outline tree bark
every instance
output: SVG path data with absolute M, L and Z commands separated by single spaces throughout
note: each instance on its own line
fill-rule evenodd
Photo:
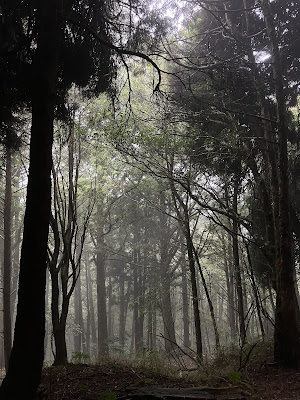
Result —
M 213 325 L 214 332 L 215 338 L 216 351 L 220 352 L 220 340 L 218 328 L 216 320 L 215 315 L 213 304 L 206 282 L 205 276 L 204 276 L 197 251 L 194 246 L 193 242 L 191 237 L 193 251 L 196 261 L 202 282 L 203 287 L 205 292 L 212 321 Z
M 230 333 L 232 342 L 236 341 L 236 331 L 235 327 L 236 325 L 235 321 L 234 304 L 234 291 L 233 276 L 231 258 L 232 253 L 231 248 L 231 244 L 230 242 L 232 238 L 228 232 L 227 237 L 227 242 L 225 238 L 223 238 L 222 248 L 223 247 L 224 266 L 224 270 L 226 279 L 227 297 L 227 309 L 228 321 L 230 329 Z
M 197 283 L 196 279 L 195 264 L 194 256 L 193 252 L 193 248 L 189 240 L 187 244 L 188 255 L 190 272 L 191 273 L 192 299 L 194 317 L 195 331 L 196 341 L 197 357 L 199 362 L 201 362 L 203 354 L 202 339 L 201 325 L 200 318 L 199 303 Z
M 232 244 L 234 264 L 234 271 L 235 281 L 237 296 L 238 307 L 239 325 L 239 331 L 241 343 L 244 343 L 246 339 L 245 314 L 244 313 L 244 300 L 242 283 L 241 274 L 241 270 L 239 258 L 238 235 L 238 223 L 237 218 L 233 218 L 232 227 Z M 239 181 L 239 177 L 235 177 L 234 182 L 233 207 L 233 211 L 235 215 L 237 215 L 238 193 Z
M 144 317 L 142 307 L 142 298 L 143 294 L 142 279 L 142 266 L 140 263 L 140 256 L 139 252 L 136 248 L 133 252 L 133 285 L 134 303 L 133 307 L 134 329 L 135 347 L 135 351 L 136 355 L 140 354 L 143 347 L 143 319 Z
M 99 357 L 107 356 L 109 355 L 108 340 L 108 322 L 106 300 L 105 272 L 104 255 L 99 251 L 96 257 L 97 279 L 97 303 L 98 325 L 98 353 Z
M 74 321 L 76 332 L 75 330 L 74 339 L 74 351 L 77 353 L 86 353 L 86 346 L 84 326 L 83 319 L 82 302 L 81 283 L 81 278 L 79 274 L 76 284 L 74 292 Z
M 86 268 L 87 284 L 88 302 L 89 306 L 88 309 L 90 317 L 89 319 L 90 323 L 91 339 L 92 344 L 96 345 L 97 341 L 97 333 L 95 316 L 95 312 L 93 291 L 90 267 L 89 255 L 87 253 L 86 260 Z
M 284 92 L 283 75 L 281 64 L 281 58 L 274 21 L 269 0 L 261 0 L 261 4 L 265 20 L 266 27 L 270 42 L 272 58 L 273 76 L 275 88 L 277 107 L 277 123 L 279 147 L 279 161 L 278 186 L 279 190 L 278 207 L 278 224 L 276 227 L 276 234 L 278 254 L 276 265 L 276 281 L 277 291 L 274 342 L 274 355 L 276 360 L 289 367 L 300 367 L 300 348 L 299 327 L 297 321 L 298 305 L 295 290 L 295 269 L 293 251 L 293 240 L 291 232 L 288 161 L 287 140 L 288 129 L 286 105 Z
M 121 271 L 119 278 L 119 286 L 120 290 L 119 299 L 120 303 L 119 316 L 119 342 L 122 349 L 124 349 L 125 343 L 126 320 L 125 317 L 125 279 L 124 275 L 125 275 L 123 271 Z
M 183 323 L 183 340 L 184 346 L 189 347 L 191 346 L 190 335 L 189 327 L 190 323 L 189 318 L 189 310 L 188 291 L 187 276 L 186 274 L 185 257 L 184 260 L 181 264 L 182 280 L 181 284 L 182 292 L 182 301 Z

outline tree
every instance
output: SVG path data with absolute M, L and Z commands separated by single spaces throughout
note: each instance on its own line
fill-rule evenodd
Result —
M 11 254 L 12 250 L 11 237 L 12 215 L 11 211 L 12 207 L 12 149 L 7 147 L 6 154 L 5 192 L 4 207 L 4 249 L 3 272 L 3 313 L 4 315 L 3 320 L 4 330 L 3 328 L 4 342 L 5 368 L 8 369 L 8 363 L 11 350 L 12 340 L 12 327 L 11 304 L 11 285 L 12 263 Z
M 273 199 L 278 202 L 278 224 L 275 230 L 276 244 L 276 286 L 277 290 L 276 309 L 275 332 L 274 344 L 275 359 L 290 367 L 299 367 L 300 363 L 300 335 L 297 317 L 299 309 L 295 291 L 295 269 L 293 251 L 293 242 L 291 229 L 290 216 L 289 180 L 288 163 L 288 153 L 287 148 L 288 126 L 287 112 L 284 89 L 282 64 L 277 34 L 269 0 L 262 0 L 261 5 L 264 15 L 268 35 L 270 43 L 270 49 L 273 61 L 273 77 L 275 86 L 277 113 L 277 130 L 279 150 L 278 161 L 280 167 L 278 175 L 278 198 Z
M 293 239 L 291 235 L 289 189 L 287 137 L 289 132 L 287 107 L 295 104 L 297 95 L 294 84 L 300 78 L 295 76 L 299 70 L 298 58 L 292 69 L 291 64 L 297 51 L 292 44 L 297 38 L 295 31 L 295 20 L 300 13 L 294 2 L 245 1 L 241 9 L 239 1 L 210 3 L 194 1 L 195 7 L 198 11 L 192 28 L 194 37 L 201 36 L 202 40 L 196 45 L 197 53 L 193 50 L 196 42 L 182 50 L 183 56 L 177 63 L 194 72 L 188 84 L 192 91 L 188 102 L 191 114 L 197 110 L 198 115 L 195 119 L 202 132 L 211 132 L 208 126 L 214 118 L 221 128 L 231 120 L 235 121 L 236 127 L 232 131 L 233 135 L 238 134 L 238 145 L 242 154 L 248 145 L 246 154 L 251 156 L 245 163 L 251 170 L 257 185 L 262 188 L 262 181 L 266 189 L 262 189 L 264 205 L 271 204 L 274 237 L 275 263 L 272 267 L 276 272 L 277 308 L 275 330 L 275 359 L 288 366 L 297 366 L 299 362 L 299 335 L 296 317 L 298 310 L 294 286 L 295 280 L 295 268 L 293 256 Z M 195 149 L 200 143 L 199 155 L 203 149 L 205 154 L 205 137 L 197 136 Z M 234 239 L 237 234 L 236 219 L 233 214 Z M 272 246 L 263 244 L 263 248 L 267 256 Z M 288 23 L 292 26 L 288 34 L 285 28 Z M 280 52 L 279 48 L 285 48 L 285 58 Z M 253 140 L 250 153 L 248 140 Z M 214 90 L 219 90 L 219 96 L 215 97 Z M 238 254 L 235 250 L 236 266 Z M 256 12 L 256 7 L 260 8 L 260 13 Z M 222 128 L 216 131 L 222 134 Z M 260 166 L 263 161 L 264 171 Z M 199 59 L 199 51 L 203 57 Z M 217 140 L 222 139 L 221 134 Z M 267 206 L 265 210 L 269 215 Z
M 18 308 L 14 342 L 8 371 L 1 388 L 1 396 L 8 398 L 17 394 L 18 388 L 22 387 L 22 395 L 34 399 L 39 380 L 43 361 L 44 313 L 45 309 L 44 304 L 48 230 L 50 214 L 51 187 L 50 182 L 54 114 L 61 118 L 65 117 L 64 102 L 68 90 L 73 83 L 88 89 L 86 94 L 97 93 L 107 90 L 113 74 L 111 52 L 115 51 L 119 55 L 125 54 L 140 56 L 152 64 L 160 74 L 159 68 L 149 57 L 138 52 L 134 48 L 126 50 L 113 44 L 108 36 L 108 5 L 98 1 L 88 8 L 86 2 L 74 1 L 64 4 L 59 0 L 48 0 L 35 8 L 26 3 L 19 8 L 15 1 L 8 6 L 5 1 L 1 2 L 1 29 L 5 33 L 1 38 L 1 48 L 4 49 L 5 62 L 1 64 L 1 70 L 7 75 L 16 77 L 9 87 L 10 92 L 17 88 L 18 98 L 13 100 L 11 96 L 1 109 L 7 108 L 11 114 L 13 105 L 20 104 L 22 100 L 32 105 L 32 120 L 29 175 L 23 240 L 20 269 Z M 31 360 L 31 367 L 21 374 L 21 360 Z M 30 261 L 32 254 L 36 255 L 34 262 Z M 87 61 L 84 66 L 79 62 L 83 59 Z M 1 81 L 1 87 L 5 87 L 5 81 Z M 36 193 L 41 193 L 38 199 Z M 126 3 L 121 6 L 126 8 Z
M 73 114 L 67 128 L 68 137 L 66 142 L 67 146 L 67 164 L 64 169 L 63 161 L 65 148 L 60 144 L 58 159 L 54 164 L 52 171 L 53 181 L 53 204 L 50 223 L 53 234 L 53 246 L 50 241 L 48 249 L 49 259 L 48 263 L 52 284 L 51 312 L 52 316 L 53 332 L 55 347 L 55 356 L 54 365 L 62 365 L 67 363 L 66 324 L 69 310 L 70 302 L 80 274 L 83 249 L 85 241 L 90 217 L 93 209 L 94 203 L 93 188 L 88 188 L 87 193 L 89 192 L 88 200 L 83 202 L 83 204 L 79 204 L 80 198 L 84 197 L 86 193 L 80 193 L 79 182 L 80 170 L 80 166 L 82 162 L 81 144 L 79 142 L 79 137 L 75 135 L 81 130 L 79 122 L 76 130 L 75 116 Z
M 51 165 L 51 151 L 53 135 L 54 104 L 58 66 L 57 61 L 59 39 L 58 18 L 58 11 L 61 1 L 55 0 L 44 2 L 38 9 L 37 14 L 38 27 L 37 50 L 34 62 L 35 84 L 32 94 L 32 121 L 30 151 L 30 162 L 22 249 L 21 253 L 19 287 L 19 298 L 13 347 L 6 376 L 0 389 L 0 398 L 7 399 L 26 397 L 31 400 L 35 398 L 43 363 L 45 320 L 45 290 L 46 276 L 47 244 L 51 199 L 51 187 L 50 183 Z M 35 194 L 41 193 L 40 198 Z M 32 254 L 36 255 L 32 260 Z M 26 361 L 26 367 L 22 364 Z

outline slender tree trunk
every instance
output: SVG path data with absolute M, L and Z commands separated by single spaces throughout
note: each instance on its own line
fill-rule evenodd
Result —
M 181 285 L 182 291 L 182 301 L 183 323 L 183 340 L 184 346 L 189 347 L 191 346 L 189 327 L 190 322 L 189 319 L 189 309 L 188 292 L 188 288 L 186 272 L 185 260 L 183 261 L 181 265 L 182 273 L 182 281 Z
M 62 307 L 60 315 L 59 314 L 58 296 L 54 295 L 53 298 L 53 288 L 52 291 L 52 314 L 53 332 L 55 347 L 55 357 L 53 365 L 66 365 L 68 362 L 67 350 L 66 337 L 66 324 L 69 307 L 70 296 L 69 295 L 63 298 L 62 303 Z M 52 279 L 52 289 L 53 287 L 53 277 Z
M 238 238 L 238 222 L 236 218 L 233 219 L 232 228 L 233 226 L 232 235 L 233 256 L 234 262 L 234 271 L 236 288 L 237 296 L 238 307 L 239 325 L 239 330 L 241 343 L 244 343 L 246 339 L 245 314 L 244 313 L 244 300 L 242 283 L 241 274 L 241 269 L 239 257 Z M 233 206 L 233 211 L 236 216 L 237 214 L 238 195 L 239 181 L 239 177 L 235 177 L 234 183 Z
M 220 342 L 219 333 L 216 320 L 215 315 L 213 304 L 206 282 L 202 269 L 197 251 L 192 243 L 193 250 L 198 267 L 203 286 L 206 296 L 213 325 L 213 326 L 215 338 L 216 351 L 220 351 Z
M 256 284 L 254 274 L 249 248 L 247 243 L 245 243 L 246 250 L 247 254 L 247 256 L 250 272 L 250 276 L 251 284 L 254 296 L 254 298 L 256 309 L 258 319 L 261 333 L 264 342 L 265 337 L 265 333 L 261 312 L 261 303 L 259 297 L 259 290 Z
M 23 239 L 21 255 L 17 313 L 13 346 L 6 376 L 0 389 L 1 400 L 9 400 L 22 398 L 35 399 L 37 390 L 40 380 L 44 356 L 45 314 L 45 296 L 48 234 L 51 203 L 51 183 L 50 179 L 52 160 L 51 154 L 53 135 L 54 103 L 56 97 L 57 63 L 57 57 L 59 41 L 58 30 L 59 0 L 49 0 L 37 5 L 37 18 L 39 34 L 37 40 L 37 47 L 34 66 L 35 85 L 33 89 L 32 104 L 32 122 L 30 148 L 30 160 Z
M 86 264 L 87 282 L 87 291 L 89 294 L 89 303 L 88 301 L 89 306 L 90 320 L 91 337 L 91 341 L 94 346 L 97 342 L 97 333 L 95 315 L 94 299 L 93 292 L 91 275 L 89 257 L 87 254 L 86 260 Z
M 163 265 L 161 275 L 161 294 L 162 314 L 163 320 L 164 336 L 165 348 L 167 352 L 173 351 L 176 347 L 176 338 L 175 334 L 174 321 L 172 309 L 171 294 L 171 281 L 169 272 L 165 272 L 165 267 Z
M 86 324 L 86 352 L 90 358 L 91 348 L 91 304 L 90 295 L 92 298 L 92 294 L 89 290 L 89 286 L 88 267 L 88 255 L 86 256 L 85 271 L 86 292 L 86 305 L 87 309 Z
M 109 356 L 108 339 L 108 321 L 106 301 L 105 271 L 104 257 L 99 251 L 96 258 L 97 278 L 97 303 L 98 325 L 98 353 L 99 357 L 105 356 Z
M 139 306 L 138 329 L 139 333 L 138 334 L 141 347 L 143 350 L 144 344 L 144 317 L 145 317 L 144 313 L 145 303 L 144 305 L 145 285 L 145 277 L 144 268 L 140 262 L 140 265 L 138 269 L 138 288 L 139 294 L 138 298 Z
M 174 183 L 173 176 L 173 156 L 170 161 L 167 165 L 170 175 L 169 179 L 169 183 L 171 190 L 174 204 L 179 222 L 180 222 L 181 228 L 186 241 L 187 250 L 189 265 L 190 272 L 191 276 L 192 298 L 194 320 L 196 341 L 196 345 L 198 361 L 201 362 L 202 360 L 203 352 L 202 337 L 199 306 L 198 291 L 196 277 L 195 264 L 193 244 L 191 235 L 190 224 L 190 220 L 188 210 L 187 203 L 184 203 L 177 191 Z
M 143 292 L 142 285 L 142 281 L 141 270 L 142 266 L 139 264 L 140 260 L 139 254 L 138 250 L 134 250 L 133 259 L 134 264 L 133 267 L 133 284 L 134 300 L 133 311 L 134 327 L 135 349 L 136 356 L 140 353 L 143 347 L 143 313 L 141 305 Z
M 201 362 L 203 354 L 202 337 L 200 317 L 199 304 L 198 291 L 196 278 L 195 263 L 193 249 L 193 247 L 190 241 L 187 241 L 187 247 L 188 253 L 189 265 L 191 276 L 192 296 L 192 300 L 194 317 L 195 331 L 196 341 L 197 357 L 199 362 Z
M 227 308 L 228 320 L 230 328 L 231 340 L 234 342 L 236 339 L 235 319 L 234 306 L 234 290 L 232 269 L 230 261 L 230 256 L 232 252 L 230 244 L 231 237 L 228 233 L 228 246 L 227 246 L 225 242 L 225 238 L 224 237 L 223 246 L 224 268 L 226 280 L 227 296 Z M 229 247 L 227 251 L 226 247 Z
M 119 298 L 120 302 L 119 317 L 119 340 L 121 348 L 124 349 L 125 343 L 126 319 L 125 321 L 125 284 L 124 275 L 123 271 L 122 271 L 119 278 L 119 285 L 120 291 Z
M 12 218 L 11 214 L 12 196 L 12 150 L 7 147 L 6 154 L 5 194 L 4 205 L 4 252 L 3 275 L 3 304 L 4 342 L 4 346 L 5 368 L 8 369 L 8 364 L 11 350 L 12 342 L 11 309 L 11 279 L 12 265 L 11 254 L 12 250 L 11 241 L 11 228 Z
M 153 349 L 153 310 L 151 306 L 150 306 L 147 313 L 148 320 L 147 321 L 147 348 L 151 350 Z
M 74 336 L 74 351 L 78 353 L 85 353 L 84 349 L 85 345 L 84 334 L 83 315 L 82 310 L 82 305 L 81 282 L 81 278 L 79 274 L 76 284 L 76 286 L 74 292 L 74 322 L 76 330 Z
M 112 338 L 114 335 L 114 316 L 112 311 L 113 305 L 113 298 L 112 294 L 113 294 L 112 280 L 111 275 L 108 277 L 107 296 L 107 330 L 108 338 Z

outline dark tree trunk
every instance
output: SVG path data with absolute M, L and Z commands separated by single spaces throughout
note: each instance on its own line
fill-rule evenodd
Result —
M 264 342 L 265 336 L 265 331 L 262 318 L 261 308 L 261 303 L 260 299 L 258 286 L 256 285 L 254 273 L 252 263 L 251 257 L 248 245 L 245 241 L 245 244 L 247 256 L 250 271 L 250 276 L 251 284 L 253 292 L 255 305 L 261 333 Z
M 139 305 L 138 328 L 139 333 L 138 334 L 140 345 L 143 350 L 144 344 L 144 317 L 145 319 L 144 311 L 145 305 L 144 301 L 145 289 L 145 272 L 141 262 L 138 269 L 138 285 L 139 299 L 138 297 Z
M 51 154 L 53 135 L 53 127 L 55 92 L 55 87 L 57 76 L 57 58 L 59 38 L 57 18 L 60 0 L 48 0 L 37 5 L 38 9 L 37 19 L 39 32 L 34 66 L 35 85 L 33 89 L 32 104 L 32 123 L 30 147 L 30 160 L 23 239 L 21 254 L 17 313 L 13 346 L 10 357 L 8 371 L 0 389 L 1 400 L 24 399 L 35 399 L 37 390 L 40 380 L 44 356 L 45 314 L 45 291 L 46 281 L 47 247 L 51 201 L 51 169 L 52 161 Z
M 176 349 L 176 340 L 174 322 L 173 314 L 172 310 L 171 293 L 171 284 L 170 273 L 165 271 L 167 270 L 163 265 L 161 276 L 161 292 L 162 314 L 163 320 L 164 334 L 165 348 L 167 352 L 171 352 L 172 350 Z
M 61 320 L 59 324 L 55 329 L 54 331 L 55 353 L 55 359 L 53 365 L 55 366 L 68 364 L 67 346 L 66 341 L 66 325 L 65 321 Z
M 69 307 L 70 296 L 68 295 L 63 297 L 62 304 L 62 308 L 59 316 L 59 306 L 58 302 L 59 298 L 58 274 L 52 275 L 51 273 L 52 283 L 52 301 L 51 306 L 52 316 L 53 332 L 55 347 L 55 357 L 53 365 L 66 365 L 68 362 L 67 352 L 66 337 L 66 324 Z
M 203 350 L 202 337 L 200 316 L 199 307 L 198 289 L 197 285 L 195 265 L 194 250 L 190 227 L 190 221 L 188 208 L 187 203 L 184 203 L 178 192 L 177 192 L 173 178 L 173 167 L 174 155 L 171 159 L 167 164 L 170 175 L 169 179 L 169 183 L 171 190 L 174 204 L 176 212 L 186 243 L 190 273 L 191 275 L 192 299 L 193 310 L 195 331 L 196 341 L 197 357 L 199 362 L 202 362 Z
M 89 258 L 87 255 L 86 260 L 86 264 L 87 282 L 88 302 L 89 306 L 88 309 L 90 317 L 89 322 L 90 320 L 91 341 L 94 346 L 97 342 L 97 333 L 95 315 L 95 311 L 94 302 L 93 297 L 94 299 L 93 292 L 91 274 L 90 267 Z
M 68 314 L 69 300 L 73 289 L 71 289 L 69 294 L 67 293 L 68 277 L 68 257 L 67 260 L 67 264 L 65 264 L 65 259 L 58 267 L 57 264 L 60 247 L 60 240 L 57 222 L 51 215 L 50 219 L 51 225 L 54 235 L 55 248 L 51 259 L 49 262 L 49 268 L 51 276 L 51 312 L 53 332 L 55 347 L 55 354 L 54 365 L 64 365 L 68 363 L 66 341 L 62 339 L 62 335 L 65 335 L 67 314 Z M 59 295 L 60 291 L 59 286 L 59 277 L 60 275 L 62 290 L 62 301 L 61 312 L 60 314 Z
M 275 228 L 276 232 L 277 248 L 278 252 L 276 266 L 276 282 L 277 290 L 274 343 L 274 351 L 275 359 L 280 362 L 289 367 L 300 367 L 300 348 L 299 327 L 297 321 L 298 305 L 295 290 L 295 269 L 293 251 L 293 240 L 291 232 L 290 213 L 289 179 L 288 162 L 287 141 L 288 127 L 286 105 L 284 93 L 283 73 L 281 65 L 281 57 L 274 22 L 274 18 L 269 0 L 261 0 L 261 3 L 271 47 L 272 58 L 273 76 L 275 87 L 277 106 L 277 123 L 279 146 L 279 161 L 278 186 L 279 190 L 278 207 L 278 224 Z
M 182 269 L 182 281 L 181 285 L 182 289 L 182 301 L 183 323 L 183 340 L 184 346 L 189 347 L 191 346 L 190 335 L 189 327 L 190 323 L 189 318 L 189 310 L 188 291 L 188 287 L 187 280 L 186 271 L 185 258 L 181 265 Z
M 86 293 L 86 306 L 87 310 L 86 321 L 86 352 L 89 357 L 90 357 L 91 353 L 91 342 L 92 320 L 92 310 L 91 312 L 92 301 L 93 295 L 91 289 L 90 291 L 89 270 L 89 257 L 88 252 L 85 258 L 85 271 Z
M 170 248 L 170 239 L 172 235 L 170 229 L 167 217 L 167 202 L 165 193 L 161 191 L 159 200 L 160 206 L 159 221 L 160 225 L 159 230 L 160 265 L 161 288 L 161 305 L 164 329 L 164 333 L 165 349 L 169 352 L 177 348 L 173 314 L 171 298 L 171 289 L 172 273 L 170 270 L 170 264 L 173 258 L 172 251 Z
M 88 267 L 88 262 L 86 262 L 85 269 L 86 292 L 86 306 L 87 310 L 86 321 L 86 352 L 90 358 L 91 348 L 91 314 L 90 295 L 92 298 L 92 293 L 89 292 L 89 286 Z M 88 260 L 88 256 L 87 255 L 86 260 Z
M 197 283 L 196 278 L 195 263 L 192 244 L 190 240 L 187 240 L 187 249 L 188 253 L 189 265 L 191 276 L 192 296 L 192 300 L 194 317 L 195 331 L 196 341 L 197 357 L 199 362 L 201 362 L 203 354 L 202 337 L 201 326 L 199 306 L 199 300 Z
M 4 336 L 4 346 L 5 368 L 8 369 L 8 364 L 12 345 L 11 306 L 11 278 L 12 266 L 11 253 L 12 249 L 11 242 L 11 226 L 12 220 L 11 216 L 12 190 L 12 150 L 7 147 L 6 162 L 5 187 L 4 212 L 4 252 L 3 275 L 3 322 L 4 328 L 3 332 Z
M 107 334 L 108 338 L 112 338 L 114 334 L 113 329 L 114 331 L 114 317 L 112 312 L 113 302 L 113 294 L 112 279 L 110 275 L 108 279 L 107 294 Z
M 14 222 L 13 226 L 15 231 L 14 238 L 14 244 L 12 250 L 13 254 L 12 263 L 12 270 L 11 293 L 11 307 L 12 321 L 12 325 L 14 325 L 16 313 L 17 299 L 18 280 L 19 274 L 20 250 L 20 245 L 22 240 L 21 237 L 22 232 L 21 229 L 21 222 L 19 218 L 20 212 L 19 210 L 20 206 L 20 198 L 17 196 L 15 196 L 14 199 L 15 200 L 13 206 Z M 20 170 L 18 170 L 17 174 L 17 178 L 18 184 L 19 182 L 20 174 Z M 19 184 L 17 190 L 18 192 Z
M 214 331 L 215 339 L 216 350 L 220 352 L 220 342 L 219 333 L 216 320 L 213 304 L 210 294 L 208 290 L 208 286 L 207 286 L 205 277 L 203 273 L 198 254 L 193 244 L 192 238 L 189 239 L 192 241 L 192 246 L 194 254 L 200 275 L 202 283 L 206 296 L 208 304 L 209 310 L 209 312 L 211 316 Z
M 235 327 L 236 325 L 235 321 L 234 304 L 234 289 L 233 278 L 231 258 L 231 253 L 232 254 L 230 242 L 231 238 L 228 233 L 228 243 L 225 243 L 225 237 L 223 242 L 224 268 L 226 280 L 227 296 L 227 307 L 228 321 L 230 329 L 231 339 L 234 342 L 236 339 L 236 331 Z M 228 251 L 227 249 L 228 246 Z
M 239 323 L 239 330 L 241 343 L 244 343 L 246 339 L 246 328 L 245 324 L 244 303 L 244 299 L 242 283 L 241 274 L 241 269 L 239 257 L 238 236 L 238 222 L 236 218 L 233 218 L 232 227 L 232 242 L 234 265 L 234 271 L 235 281 L 237 296 L 238 309 Z M 239 181 L 239 177 L 235 177 L 234 182 L 233 207 L 233 211 L 236 216 L 237 214 L 238 195 Z

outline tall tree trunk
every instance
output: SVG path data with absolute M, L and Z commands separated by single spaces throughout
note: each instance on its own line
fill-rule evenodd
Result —
M 164 336 L 165 348 L 168 353 L 176 349 L 176 340 L 174 322 L 173 314 L 172 310 L 171 293 L 171 283 L 170 274 L 168 270 L 167 273 L 164 265 L 161 272 L 161 294 L 162 314 L 163 320 Z
M 4 251 L 3 274 L 3 304 L 4 346 L 5 368 L 8 369 L 8 366 L 12 343 L 11 308 L 11 279 L 12 265 L 11 254 L 12 250 L 11 241 L 11 228 L 12 218 L 11 214 L 12 204 L 12 150 L 7 147 L 6 154 L 6 163 L 5 186 L 4 213 Z
M 66 324 L 69 307 L 70 295 L 63 295 L 61 309 L 61 313 L 59 313 L 59 294 L 58 271 L 56 271 L 51 273 L 52 287 L 52 297 L 51 308 L 52 316 L 53 332 L 55 347 L 55 357 L 53 365 L 66 365 L 68 362 L 67 352 L 66 337 Z M 61 291 L 64 292 L 64 290 Z
M 231 257 L 232 253 L 230 240 L 232 239 L 229 233 L 227 244 L 224 237 L 222 246 L 223 248 L 224 266 L 224 270 L 226 279 L 227 297 L 227 309 L 228 321 L 230 329 L 231 339 L 234 342 L 236 339 L 236 331 L 235 327 L 236 325 L 235 321 L 234 304 L 234 290 L 233 277 L 231 261 Z
M 100 357 L 109 355 L 108 340 L 108 322 L 106 300 L 105 272 L 105 268 L 104 257 L 99 250 L 96 257 L 97 279 L 97 303 L 98 325 L 98 356 Z
M 202 337 L 200 317 L 199 304 L 199 300 L 197 284 L 196 277 L 195 263 L 192 242 L 189 240 L 187 240 L 187 249 L 188 253 L 189 265 L 191 276 L 192 296 L 192 300 L 194 317 L 195 331 L 196 341 L 197 357 L 199 362 L 203 361 L 202 360 L 203 352 Z
M 254 296 L 254 298 L 256 309 L 258 319 L 261 333 L 263 341 L 264 341 L 265 337 L 265 332 L 261 312 L 261 302 L 259 296 L 259 290 L 256 284 L 255 279 L 252 263 L 251 257 L 248 245 L 245 241 L 244 243 L 246 248 L 247 257 L 250 271 L 250 276 L 251 284 Z
M 140 263 L 140 258 L 139 251 L 135 249 L 133 255 L 133 284 L 134 300 L 133 311 L 134 327 L 135 349 L 136 356 L 140 353 L 143 347 L 143 316 L 142 305 L 141 307 L 143 293 L 142 282 L 142 270 L 141 272 L 142 267 Z
M 19 273 L 20 251 L 20 245 L 22 240 L 21 236 L 22 232 L 21 227 L 21 222 L 19 218 L 20 214 L 20 199 L 18 196 L 14 196 L 13 213 L 14 211 L 14 224 L 13 224 L 15 232 L 14 237 L 14 244 L 12 250 L 13 254 L 12 263 L 12 270 L 11 303 L 12 325 L 14 325 L 16 315 L 17 299 L 18 281 Z M 16 181 L 18 181 L 16 191 L 18 191 L 20 183 L 20 169 L 16 172 L 17 177 Z
M 40 380 L 44 356 L 45 314 L 45 296 L 48 234 L 51 203 L 51 171 L 52 159 L 51 155 L 53 135 L 54 103 L 56 96 L 57 64 L 57 57 L 59 41 L 58 30 L 58 20 L 60 0 L 49 0 L 37 4 L 38 37 L 34 68 L 35 85 L 33 89 L 32 104 L 32 122 L 30 146 L 30 160 L 23 239 L 21 254 L 17 313 L 13 346 L 6 376 L 0 389 L 1 400 L 9 400 L 21 398 L 35 399 L 37 390 Z
M 169 181 L 170 188 L 172 193 L 173 201 L 178 219 L 186 242 L 189 266 L 191 277 L 192 296 L 192 300 L 194 320 L 196 341 L 197 357 L 199 362 L 202 362 L 203 350 L 202 337 L 200 317 L 199 306 L 198 291 L 197 284 L 195 267 L 194 250 L 191 234 L 189 212 L 188 207 L 188 203 L 183 201 L 176 189 L 173 177 L 173 167 L 174 157 L 173 155 L 168 163 L 167 161 L 167 166 L 170 174 Z
M 89 256 L 87 253 L 86 260 L 86 264 L 87 284 L 88 302 L 89 306 L 88 308 L 90 316 L 90 320 L 91 340 L 92 344 L 96 345 L 97 341 L 97 333 L 95 315 L 94 299 L 93 292 L 91 275 L 90 266 Z
M 239 330 L 241 343 L 244 343 L 246 339 L 245 314 L 244 313 L 244 300 L 242 283 L 241 274 L 241 269 L 239 257 L 238 236 L 238 222 L 237 218 L 233 218 L 232 227 L 232 242 L 234 265 L 234 269 L 235 281 L 237 296 L 238 309 L 239 323 Z M 240 178 L 237 176 L 234 180 L 233 208 L 234 215 L 237 215 L 238 196 L 239 182 Z
M 107 331 L 108 339 L 113 337 L 114 335 L 114 316 L 112 311 L 113 305 L 113 294 L 112 279 L 110 274 L 108 278 L 107 293 Z
M 192 246 L 196 261 L 199 271 L 202 282 L 203 287 L 205 292 L 208 304 L 210 315 L 212 320 L 215 338 L 216 351 L 220 351 L 220 342 L 219 333 L 216 320 L 215 315 L 213 304 L 206 282 L 205 276 L 204 276 L 197 251 L 194 246 L 192 241 Z
M 119 342 L 122 349 L 124 349 L 125 343 L 126 320 L 125 317 L 125 284 L 124 273 L 122 270 L 119 277 L 119 286 L 120 290 L 119 299 L 120 303 L 119 316 Z
M 181 264 L 182 280 L 181 284 L 182 292 L 182 301 L 183 323 L 183 340 L 184 346 L 190 347 L 191 345 L 189 327 L 190 322 L 189 321 L 189 309 L 188 292 L 188 288 L 186 271 L 185 258 L 184 260 Z
M 275 323 L 274 344 L 274 355 L 276 360 L 281 362 L 289 367 L 300 367 L 300 342 L 299 327 L 297 321 L 298 305 L 295 290 L 295 269 L 293 251 L 293 240 L 291 232 L 290 215 L 289 179 L 288 164 L 287 140 L 288 128 L 286 105 L 284 93 L 283 73 L 281 65 L 281 57 L 274 22 L 274 18 L 269 0 L 260 0 L 261 4 L 271 47 L 273 74 L 276 95 L 277 107 L 277 123 L 279 147 L 279 165 L 278 184 L 279 190 L 278 207 L 279 211 L 278 216 L 278 225 L 276 228 L 276 234 L 278 254 L 276 265 L 276 282 L 277 290 Z
M 82 305 L 81 283 L 81 279 L 80 274 L 79 274 L 74 292 L 74 321 L 76 332 L 75 330 L 74 337 L 74 351 L 77 353 L 85 353 L 86 342 L 85 341 L 84 336 L 85 336 L 83 320 Z

